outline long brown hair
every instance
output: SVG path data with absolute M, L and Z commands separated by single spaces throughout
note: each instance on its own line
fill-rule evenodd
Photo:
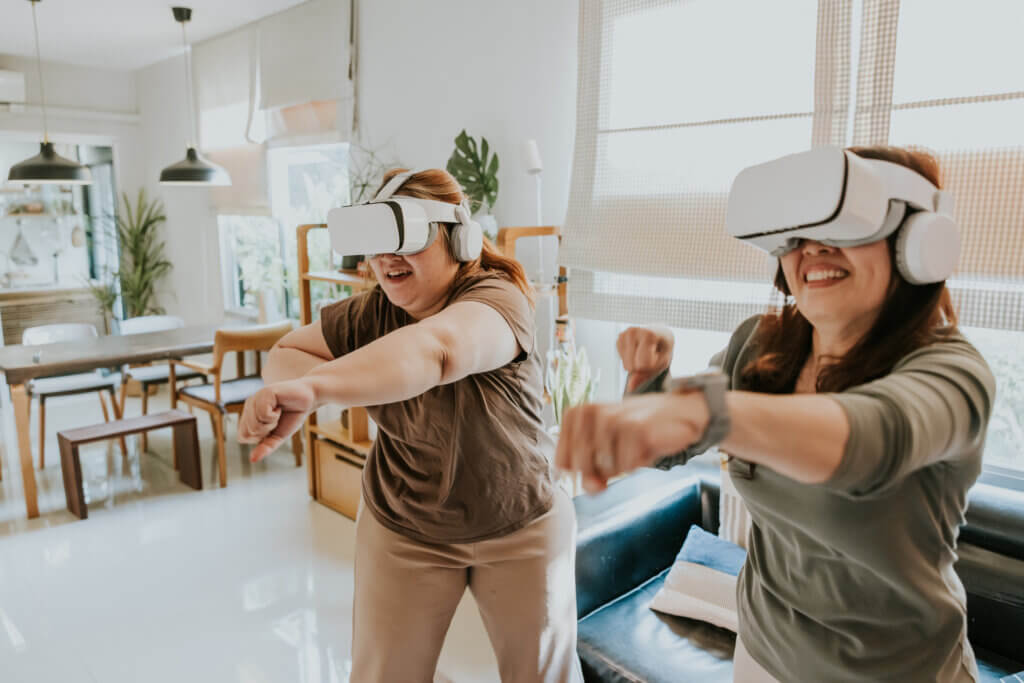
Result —
M 518 287 L 533 305 L 534 301 L 534 290 L 528 279 L 522 266 L 519 262 L 502 254 L 488 238 L 484 236 L 482 250 L 480 256 L 472 261 L 460 263 L 455 282 L 456 286 L 467 279 L 483 272 L 494 272 L 509 280 Z M 465 197 L 458 182 L 447 171 L 440 169 L 429 169 L 412 174 L 394 194 L 401 196 L 459 204 Z M 397 168 L 384 173 L 381 188 L 395 176 L 408 170 Z M 450 238 L 447 226 L 439 235 L 450 248 Z
M 944 281 L 925 285 L 912 285 L 898 272 L 895 257 L 896 230 L 887 240 L 892 268 L 892 279 L 887 296 L 876 320 L 866 335 L 841 357 L 829 358 L 818 372 L 815 385 L 818 392 L 838 392 L 887 375 L 900 359 L 915 349 L 946 339 L 956 331 L 957 317 Z M 754 342 L 759 355 L 741 371 L 741 388 L 768 393 L 793 393 L 800 373 L 812 350 L 812 325 L 797 309 L 780 263 L 775 276 L 775 287 L 788 298 L 780 310 L 761 317 Z M 849 147 L 848 150 L 864 158 L 888 161 L 910 168 L 941 188 L 941 176 L 937 160 L 928 152 L 889 146 Z

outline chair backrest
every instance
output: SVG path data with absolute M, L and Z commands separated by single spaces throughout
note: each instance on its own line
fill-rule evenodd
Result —
M 166 315 L 149 315 L 145 316 L 140 316 L 123 320 L 119 324 L 120 334 L 127 335 L 161 331 L 175 329 L 184 327 L 184 320 L 178 316 Z
M 66 323 L 62 324 L 53 324 L 30 327 L 23 330 L 22 345 L 38 345 L 86 339 L 98 337 L 97 329 L 93 324 L 79 323 Z
M 213 368 L 215 372 L 219 373 L 224 355 L 231 352 L 246 351 L 267 351 L 280 339 L 291 331 L 293 327 L 290 319 L 280 322 L 241 328 L 223 328 L 216 331 L 214 342 L 214 354 Z

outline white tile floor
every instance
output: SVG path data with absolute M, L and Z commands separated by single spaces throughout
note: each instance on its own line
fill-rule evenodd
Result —
M 243 449 L 233 442 L 234 420 L 229 423 L 228 488 L 214 488 L 216 465 L 208 419 L 198 412 L 205 489 L 198 493 L 178 482 L 170 464 L 170 433 L 152 432 L 149 452 L 139 460 L 135 443 L 126 462 L 117 448 L 99 445 L 83 449 L 83 469 L 91 497 L 88 520 L 79 521 L 66 511 L 55 433 L 62 428 L 97 422 L 103 419 L 94 395 L 51 400 L 47 406 L 47 470 L 38 473 L 41 517 L 26 521 L 9 401 L 3 400 L 3 481 L 0 485 L 0 683 L 25 683 L 78 680 L 94 683 L 203 683 L 344 682 L 349 680 L 354 541 L 354 523 L 309 499 L 305 469 L 296 469 L 287 449 L 251 466 Z M 437 681 L 467 683 L 499 680 L 494 657 L 471 596 L 467 593 L 452 624 L 438 668 Z M 166 405 L 166 394 L 150 400 L 154 411 Z M 127 415 L 139 414 L 138 400 L 129 400 Z M 401 644 L 382 642 L 399 656 Z

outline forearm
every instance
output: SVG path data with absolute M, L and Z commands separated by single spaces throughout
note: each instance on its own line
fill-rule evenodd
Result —
M 732 425 L 729 435 L 719 446 L 721 450 L 749 462 L 765 465 L 785 476 L 806 483 L 821 483 L 827 481 L 838 466 L 844 454 L 850 431 L 849 419 L 837 402 L 824 395 L 802 394 L 785 396 L 735 391 L 729 391 L 726 398 Z
M 312 370 L 321 366 L 329 361 L 325 358 L 293 348 L 283 347 L 274 347 L 268 354 L 267 361 L 262 372 L 263 381 L 268 384 L 295 379 L 302 377 Z
M 415 325 L 410 325 L 382 337 L 355 351 L 315 368 L 304 377 L 314 391 L 316 405 L 337 404 L 348 406 L 378 405 L 402 401 L 417 396 L 442 383 L 445 358 L 444 345 Z

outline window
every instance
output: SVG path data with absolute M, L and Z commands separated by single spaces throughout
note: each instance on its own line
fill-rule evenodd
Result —
M 299 316 L 297 277 L 296 227 L 303 224 L 326 222 L 327 212 L 332 208 L 349 204 L 348 144 L 333 144 L 304 147 L 288 147 L 271 149 L 269 153 L 271 205 L 274 215 L 283 227 L 283 248 L 286 266 L 286 299 L 288 316 L 294 318 Z M 310 270 L 328 270 L 334 267 L 333 254 L 325 231 L 316 231 L 309 236 Z M 311 290 L 313 311 L 323 299 L 339 297 L 338 289 L 323 283 L 315 283 Z
M 655 3 L 632 0 L 584 1 L 581 6 L 581 39 L 576 153 L 569 207 L 561 250 L 562 262 L 571 267 L 570 308 L 576 316 L 637 322 L 660 322 L 684 328 L 728 329 L 770 303 L 773 260 L 723 234 L 726 203 L 730 182 L 743 167 L 826 142 L 840 142 L 845 133 L 848 95 L 839 76 L 849 58 L 840 9 L 821 10 L 816 0 L 796 0 L 782 12 L 777 5 L 753 0 L 694 0 L 683 3 Z M 717 294 L 727 291 L 728 307 L 720 307 Z M 735 279 L 749 283 L 733 287 Z
M 260 297 L 272 296 L 275 304 L 283 296 L 285 271 L 282 259 L 282 236 L 278 221 L 269 217 L 243 216 L 222 216 L 218 217 L 224 256 L 226 308 L 233 310 L 244 309 L 254 312 L 259 310 Z
M 288 317 L 297 318 L 299 314 L 297 279 L 296 226 L 308 223 L 323 223 L 330 208 L 346 205 L 349 201 L 348 168 L 348 144 L 331 144 L 311 146 L 272 148 L 267 156 L 272 217 L 227 215 L 219 216 L 222 246 L 226 309 L 244 310 L 252 314 L 259 310 L 259 298 L 273 297 L 269 305 Z M 325 230 L 310 234 L 310 266 L 312 270 L 327 270 L 334 267 L 333 256 Z M 321 300 L 338 298 L 341 294 L 338 288 L 322 283 L 314 283 L 312 294 L 314 311 Z
M 572 316 L 618 322 L 616 329 L 593 322 L 579 338 L 606 378 L 620 378 L 619 360 L 596 349 L 613 346 L 621 323 L 660 323 L 677 327 L 676 367 L 690 371 L 707 362 L 706 336 L 732 330 L 742 319 L 780 301 L 770 286 L 776 263 L 724 234 L 726 194 L 733 177 L 744 166 L 818 145 L 918 145 L 935 152 L 943 168 L 945 185 L 957 200 L 956 218 L 965 239 L 960 265 L 949 284 L 963 329 L 990 363 L 999 384 L 986 452 L 986 468 L 1024 477 L 1024 251 L 1021 246 L 1024 206 L 1019 199 L 1024 182 L 1024 91 L 1019 84 L 1024 45 L 1016 36 L 1024 19 L 1024 4 L 989 0 L 966 4 L 955 0 L 874 0 L 796 1 L 786 6 L 747 0 L 692 0 L 681 4 L 635 0 L 582 0 L 576 146 L 568 212 L 561 247 L 561 263 L 570 267 L 569 305 Z
M 967 327 L 963 327 L 962 332 L 978 349 L 986 360 L 996 378 L 997 386 L 997 396 L 989 424 L 985 449 L 985 465 L 999 471 L 1009 470 L 1024 479 L 1024 332 Z

